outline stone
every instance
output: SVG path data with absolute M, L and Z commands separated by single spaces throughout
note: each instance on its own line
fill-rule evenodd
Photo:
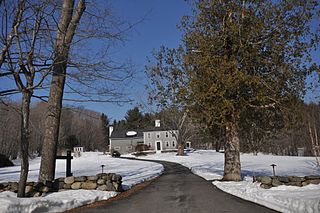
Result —
M 282 184 L 278 178 L 273 178 L 272 181 L 272 186 L 274 186 L 274 187 L 282 185 Z
M 300 182 L 291 182 L 285 183 L 285 185 L 290 186 L 297 186 L 301 187 L 302 186 L 302 182 L 298 181 Z
M 118 182 L 122 180 L 122 177 L 120 175 L 114 174 L 113 173 L 112 178 L 111 180 L 115 182 Z
M 34 190 L 33 186 L 27 185 L 25 188 L 25 193 L 27 194 L 33 191 L 34 191 Z
M 39 197 L 43 194 L 41 192 L 37 192 L 32 196 L 35 197 Z
M 3 190 L 5 187 L 5 185 L 0 183 L 0 190 Z
M 26 186 L 33 186 L 34 184 L 34 182 L 28 182 L 27 181 Z
M 55 179 L 55 182 L 64 182 L 65 178 L 62 177 L 60 178 Z
M 92 190 L 97 188 L 97 183 L 91 182 L 86 182 L 82 183 L 82 187 L 81 185 L 82 189 L 87 189 Z
M 115 191 L 115 189 L 113 185 L 110 181 L 107 181 L 106 183 L 107 191 Z
M 103 179 L 98 179 L 97 182 L 98 185 L 104 185 L 105 184 L 105 180 Z
M 262 178 L 261 176 L 261 183 L 264 184 L 271 185 L 272 183 L 272 178 L 267 176 L 263 176 Z
M 67 177 L 64 179 L 64 183 L 67 184 L 71 185 L 71 184 L 75 182 L 75 177 L 73 176 L 69 176 L 71 177 Z
M 96 176 L 87 176 L 87 180 L 90 181 L 95 181 L 99 178 Z
M 304 181 L 303 183 L 302 181 L 302 186 L 310 185 L 309 184 L 309 182 L 308 181 Z
M 53 187 L 55 190 L 63 189 L 64 187 L 64 182 L 54 182 Z
M 103 179 L 103 177 L 109 175 L 106 173 L 98 173 L 97 176 L 98 178 Z
M 279 181 L 283 183 L 288 183 L 289 182 L 289 178 L 287 177 L 280 176 L 279 178 L 278 176 Z
M 308 182 L 310 184 L 320 184 L 320 179 L 310 179 L 305 182 Z
M 74 181 L 77 182 L 84 182 L 88 179 L 87 178 L 86 176 L 78 176 L 80 177 L 75 177 Z
M 45 183 L 45 187 L 46 186 L 49 188 L 53 188 L 53 182 L 51 181 L 46 181 Z
M 122 192 L 123 191 L 121 183 L 114 182 L 112 183 L 114 187 L 114 189 L 118 192 Z
M 261 184 L 260 187 L 265 189 L 269 189 L 273 187 L 270 185 L 265 184 Z
M 41 186 L 43 187 L 40 187 L 39 191 L 44 192 L 45 192 L 45 193 L 50 191 L 49 187 L 45 186 Z
M 105 185 L 102 185 L 98 186 L 96 190 L 102 191 L 106 191 L 107 190 L 107 186 Z
M 66 189 L 71 189 L 71 184 L 64 184 L 63 188 Z
M 320 179 L 320 176 L 314 175 L 310 175 L 312 176 L 305 176 L 305 179 L 308 180 Z
M 113 175 L 114 177 L 115 173 L 108 173 L 107 181 L 108 180 L 110 180 L 111 182 Z
M 289 182 L 302 182 L 306 179 L 303 177 L 291 176 L 287 177 L 289 178 Z
M 71 189 L 77 190 L 81 188 L 82 183 L 80 182 L 75 182 L 71 185 Z
M 8 185 L 8 190 L 9 190 L 13 192 L 17 193 L 18 189 L 18 183 L 16 182 L 9 182 Z

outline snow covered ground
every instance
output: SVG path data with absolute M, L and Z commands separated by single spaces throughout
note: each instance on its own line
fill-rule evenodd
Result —
M 272 175 L 272 171 L 271 164 L 276 164 L 276 175 L 287 176 L 294 175 L 298 176 L 315 175 L 320 175 L 320 168 L 316 168 L 315 159 L 311 157 L 299 157 L 277 156 L 260 154 L 257 156 L 250 154 L 241 154 L 242 175 L 244 176 L 244 181 L 238 182 L 225 182 L 213 181 L 213 184 L 224 191 L 247 200 L 258 203 L 281 212 L 300 212 L 320 213 L 320 185 L 309 185 L 304 187 L 284 186 L 275 187 L 271 189 L 263 189 L 256 183 L 252 183 L 252 175 Z M 199 150 L 192 153 L 189 153 L 185 156 L 176 156 L 175 153 L 168 153 L 156 154 L 140 157 L 145 159 L 160 160 L 175 162 L 179 163 L 191 169 L 192 172 L 208 180 L 220 179 L 223 175 L 223 168 L 224 158 L 223 154 L 212 151 Z
M 117 195 L 117 192 L 110 192 L 91 190 L 71 190 L 57 193 L 51 193 L 44 197 L 38 198 L 17 198 L 15 193 L 9 192 L 4 192 L 0 193 L 0 212 L 59 212 L 94 202 L 95 201 L 108 199 Z M 79 158 L 74 158 L 72 161 L 72 171 L 74 176 L 90 175 L 94 175 L 101 172 L 101 165 L 105 165 L 104 172 L 120 174 L 123 178 L 123 185 L 125 189 L 149 179 L 159 176 L 163 170 L 163 166 L 159 164 L 150 162 L 136 161 L 114 158 L 101 154 L 103 153 L 86 152 Z M 19 162 L 17 161 L 15 167 L 0 168 L 0 182 L 18 181 L 20 170 Z M 40 158 L 34 158 L 30 163 L 28 181 L 37 181 L 40 164 Z M 56 177 L 65 177 L 65 160 L 58 160 L 57 162 Z
M 298 176 L 313 175 L 320 175 L 320 169 L 316 167 L 314 158 L 308 157 L 291 157 L 266 155 L 260 154 L 256 156 L 249 154 L 241 154 L 243 182 L 225 182 L 213 181 L 213 184 L 222 190 L 234 195 L 260 204 L 282 212 L 320 212 L 320 185 L 310 185 L 303 187 L 283 186 L 275 187 L 271 189 L 261 189 L 258 183 L 252 183 L 252 175 L 272 175 L 272 171 L 271 164 L 276 164 L 276 175 L 294 175 Z M 106 192 L 86 190 L 81 190 L 73 191 L 71 190 L 62 192 L 49 194 L 41 198 L 16 198 L 16 194 L 9 192 L 4 192 L 0 193 L 0 212 L 57 212 L 73 208 L 99 200 L 107 199 L 116 195 L 116 192 Z M 133 185 L 157 176 L 163 171 L 163 167 L 159 164 L 155 163 L 112 158 L 101 153 L 85 153 L 81 158 L 75 158 L 72 162 L 72 171 L 75 176 L 98 174 L 102 171 L 100 165 L 106 165 L 104 171 L 117 173 L 123 176 L 123 183 L 125 188 L 129 188 Z M 222 179 L 224 158 L 223 154 L 212 151 L 199 150 L 184 156 L 175 156 L 175 153 L 166 153 L 156 154 L 140 157 L 146 159 L 171 161 L 179 163 L 189 168 L 196 174 L 208 180 Z M 19 177 L 20 166 L 0 168 L 0 182 L 17 181 Z M 40 164 L 40 158 L 31 160 L 30 165 L 29 181 L 36 181 Z M 56 177 L 63 177 L 65 174 L 65 161 L 60 159 L 57 163 Z

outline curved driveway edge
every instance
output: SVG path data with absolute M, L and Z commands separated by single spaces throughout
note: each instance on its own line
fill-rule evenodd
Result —
M 277 212 L 267 208 L 251 202 L 247 201 L 241 199 L 226 193 L 220 190 L 213 185 L 211 181 L 207 181 L 191 172 L 188 168 L 176 163 L 161 161 L 145 160 L 162 164 L 164 167 L 164 173 L 154 181 L 153 181 L 146 187 L 127 197 L 121 198 L 96 207 L 81 208 L 77 209 L 77 212 L 97 212 L 120 213 L 153 213 L 158 212 L 171 213 L 213 213 L 218 212 L 255 213 L 257 212 L 262 213 Z M 134 160 L 141 160 L 139 159 L 131 159 Z

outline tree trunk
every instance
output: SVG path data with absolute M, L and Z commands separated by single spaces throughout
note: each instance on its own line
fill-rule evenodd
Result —
M 238 128 L 236 124 L 232 122 L 230 122 L 226 124 L 226 139 L 225 152 L 224 175 L 223 180 L 228 181 L 240 181 L 241 179 L 241 175 L 240 154 L 240 143 L 238 133 Z
M 69 52 L 73 37 L 78 24 L 85 9 L 85 0 L 79 0 L 76 11 L 73 13 L 74 4 L 74 0 L 64 0 L 59 22 L 57 33 L 54 62 L 53 67 L 53 75 L 50 87 L 50 95 L 48 101 L 48 110 L 45 121 L 45 132 L 44 139 L 39 176 L 39 182 L 51 181 L 54 180 L 56 156 L 59 132 L 60 120 L 64 87 L 65 84 L 66 74 Z
M 48 101 L 48 110 L 46 115 L 45 124 L 45 130 L 44 141 L 42 149 L 41 161 L 39 178 L 39 182 L 51 181 L 54 180 L 55 170 L 55 161 L 57 151 L 57 147 L 59 132 L 60 120 L 63 94 L 65 78 L 63 74 L 59 75 L 56 70 L 53 75 L 51 83 L 49 100 Z
M 30 91 L 23 91 L 22 95 L 21 116 L 21 135 L 20 148 L 21 168 L 19 183 L 18 188 L 18 192 L 17 196 L 20 197 L 25 197 L 25 189 L 28 175 L 29 165 L 28 157 L 29 139 L 29 125 L 30 105 L 31 95 L 32 95 Z
M 183 143 L 179 141 L 177 147 L 178 148 L 177 151 L 177 156 L 183 156 L 184 154 L 184 143 Z

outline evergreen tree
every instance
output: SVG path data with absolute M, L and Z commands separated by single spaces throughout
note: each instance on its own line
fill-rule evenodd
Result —
M 138 107 L 134 107 L 133 109 L 129 109 L 126 114 L 125 116 L 126 124 L 126 128 L 131 129 L 137 129 L 141 127 L 143 119 L 143 115 L 140 111 Z
M 206 124 L 208 129 L 218 125 L 224 128 L 226 137 L 225 150 L 224 180 L 241 180 L 240 151 L 240 145 L 239 134 L 242 117 L 251 111 L 278 112 L 285 116 L 285 109 L 289 107 L 291 102 L 303 97 L 305 76 L 319 67 L 312 64 L 311 49 L 317 47 L 319 35 L 311 30 L 311 22 L 319 10 L 317 1 L 309 0 L 276 1 L 268 0 L 257 0 L 253 1 L 243 0 L 232 1 L 224 0 L 194 0 L 195 6 L 193 16 L 183 17 L 180 28 L 184 31 L 183 44 L 177 49 L 170 49 L 162 48 L 155 56 L 157 63 L 148 69 L 152 80 L 155 97 L 161 97 L 159 101 L 173 90 L 176 95 L 176 100 L 185 104 L 195 118 Z

